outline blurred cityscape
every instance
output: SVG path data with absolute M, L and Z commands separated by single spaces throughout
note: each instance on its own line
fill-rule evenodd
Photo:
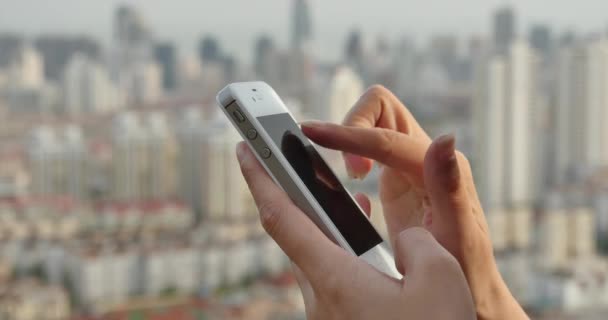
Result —
M 478 190 L 485 209 L 500 269 L 514 295 L 535 319 L 603 319 L 608 309 L 608 152 L 608 40 L 608 32 L 557 34 L 549 25 L 536 24 L 525 34 L 519 34 L 515 8 L 503 7 L 492 13 L 486 36 L 461 37 L 447 33 L 434 35 L 422 45 L 410 38 L 368 37 L 363 30 L 354 29 L 343 38 L 343 57 L 337 61 L 324 61 L 315 55 L 315 32 L 309 1 L 293 0 L 290 14 L 290 38 L 287 47 L 279 47 L 272 34 L 261 34 L 253 43 L 254 60 L 248 65 L 223 49 L 221 39 L 211 33 L 201 37 L 195 53 L 181 52 L 172 41 L 157 39 L 154 28 L 135 5 L 118 6 L 112 18 L 112 43 L 105 47 L 94 36 L 53 33 L 32 36 L 0 30 L 0 274 L 0 319 L 305 319 L 304 306 L 287 258 L 263 231 L 233 153 L 239 137 L 216 109 L 214 95 L 228 82 L 262 79 L 272 85 L 299 116 L 339 122 L 368 85 L 383 84 L 401 98 L 432 136 L 452 132 L 457 136 L 458 146 L 472 161 Z M 379 213 L 374 174 L 364 182 L 349 182 L 352 188 L 369 192 Z M 340 168 L 339 154 L 327 153 L 334 167 Z M 382 215 L 374 214 L 374 222 L 383 231 Z

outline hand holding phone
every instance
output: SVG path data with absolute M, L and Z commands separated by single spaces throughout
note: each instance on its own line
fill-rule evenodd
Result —
M 328 238 L 348 252 L 364 260 L 383 273 L 398 279 L 402 277 L 395 267 L 394 260 L 387 248 L 386 244 L 353 198 L 302 132 L 296 122 L 274 90 L 263 82 L 231 83 L 219 93 L 217 99 L 223 111 L 243 137 L 267 172 L 272 178 L 288 195 L 291 199 L 315 224 Z
M 367 263 L 335 245 L 305 215 L 272 180 L 246 144 L 240 142 L 237 152 L 241 169 L 259 209 L 262 223 L 267 231 L 294 263 L 294 271 L 303 295 L 307 318 L 311 320 L 353 319 L 475 319 L 475 309 L 465 277 L 456 260 L 423 228 L 410 228 L 400 233 L 396 239 L 395 252 L 398 268 L 407 275 L 405 280 L 398 280 L 380 273 Z

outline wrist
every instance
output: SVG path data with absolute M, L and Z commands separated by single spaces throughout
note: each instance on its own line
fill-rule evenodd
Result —
M 513 296 L 496 268 L 489 280 L 483 284 L 484 285 L 476 290 L 472 289 L 473 293 L 473 297 L 476 305 L 477 319 L 482 320 L 494 320 L 509 319 L 518 320 L 529 319 L 523 309 Z

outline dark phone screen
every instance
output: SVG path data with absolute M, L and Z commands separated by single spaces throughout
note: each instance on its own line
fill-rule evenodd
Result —
M 341 183 L 297 125 L 289 114 L 285 113 L 259 117 L 257 118 L 279 148 L 292 167 L 357 255 L 358 257 L 383 241 L 368 219 L 355 203 Z

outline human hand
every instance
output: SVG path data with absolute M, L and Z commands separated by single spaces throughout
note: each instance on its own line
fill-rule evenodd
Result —
M 456 260 L 423 228 L 412 228 L 395 235 L 395 254 L 397 267 L 405 276 L 404 280 L 397 280 L 378 271 L 364 261 L 350 254 L 330 241 L 308 217 L 294 205 L 288 197 L 270 178 L 244 142 L 237 145 L 237 154 L 242 171 L 259 210 L 261 222 L 265 229 L 294 263 L 294 271 L 303 294 L 308 319 L 455 319 L 475 319 L 473 304 L 465 277 Z M 369 212 L 369 205 L 364 198 L 358 197 L 364 209 Z
M 454 149 L 454 136 L 443 136 L 433 142 L 407 109 L 391 92 L 380 86 L 372 86 L 361 98 L 346 117 L 343 126 L 319 122 L 302 123 L 302 130 L 312 140 L 325 147 L 343 151 L 347 170 L 352 177 L 364 177 L 371 169 L 375 160 L 382 165 L 379 187 L 380 196 L 391 242 L 394 246 L 399 233 L 413 226 L 423 225 L 458 260 L 465 274 L 475 302 L 478 319 L 528 319 L 509 291 L 498 271 L 494 257 L 486 221 L 478 198 L 469 163 L 465 156 Z

